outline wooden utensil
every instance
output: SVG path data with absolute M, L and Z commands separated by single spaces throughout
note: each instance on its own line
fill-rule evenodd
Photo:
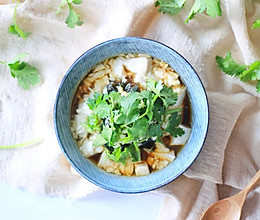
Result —
M 243 190 L 239 192 L 239 193 L 231 197 L 227 198 L 226 198 L 215 203 L 207 209 L 204 213 L 201 218 L 201 220 L 238 220 L 240 219 L 242 207 L 246 198 L 247 194 L 256 186 L 260 179 L 260 169 L 256 174 Z

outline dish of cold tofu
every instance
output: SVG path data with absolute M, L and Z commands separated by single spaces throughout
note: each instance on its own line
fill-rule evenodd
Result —
M 191 130 L 191 113 L 189 99 L 185 86 L 182 82 L 178 73 L 166 63 L 162 61 L 145 54 L 121 54 L 119 56 L 107 59 L 93 68 L 87 75 L 80 84 L 73 99 L 71 115 L 71 128 L 72 134 L 78 145 L 83 156 L 91 160 L 99 167 L 108 172 L 119 175 L 134 176 L 140 176 L 147 175 L 157 170 L 163 169 L 175 159 L 189 138 Z

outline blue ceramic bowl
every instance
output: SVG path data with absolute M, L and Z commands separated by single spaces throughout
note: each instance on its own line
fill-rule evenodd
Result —
M 198 155 L 202 148 L 206 137 L 209 119 L 208 103 L 204 88 L 197 74 L 190 64 L 178 53 L 167 46 L 152 40 L 140 38 L 127 37 L 112 40 L 102 43 L 89 50 L 76 60 L 67 72 L 60 85 L 56 100 L 54 111 L 54 121 L 56 134 L 61 148 L 65 156 L 78 173 L 86 179 L 100 187 L 113 191 L 125 193 L 137 193 L 149 191 L 164 186 L 178 177 L 191 165 Z M 108 58 L 116 56 L 123 53 L 132 53 L 147 54 L 164 61 L 170 65 L 180 76 L 182 81 L 187 88 L 189 98 L 191 103 L 192 115 L 192 129 L 190 137 L 186 144 L 179 153 L 175 160 L 169 164 L 166 168 L 152 173 L 146 176 L 136 177 L 120 176 L 109 173 L 99 168 L 91 161 L 83 157 L 76 142 L 73 138 L 70 129 L 71 107 L 73 98 L 77 88 L 83 79 L 94 66 Z

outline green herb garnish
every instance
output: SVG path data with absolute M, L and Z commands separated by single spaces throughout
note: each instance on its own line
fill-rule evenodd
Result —
M 202 13 L 205 11 L 208 15 L 212 17 L 220 16 L 223 14 L 222 13 L 219 0 L 195 0 L 195 1 L 185 22 L 188 23 L 188 21 L 192 19 L 195 15 L 197 13 Z M 157 0 L 155 3 L 155 7 L 159 7 L 158 11 L 163 13 L 164 14 L 168 14 L 173 15 L 178 14 L 184 5 L 186 1 L 187 0 Z
M 216 56 L 216 63 L 218 64 L 218 68 L 222 70 L 225 74 L 232 76 L 239 77 L 241 81 L 247 82 L 252 81 L 257 81 L 256 88 L 258 93 L 259 92 L 260 94 L 260 61 L 256 61 L 250 65 L 245 65 L 237 63 L 231 56 L 231 54 L 229 51 L 224 59 L 223 57 Z
M 58 9 L 56 13 L 57 14 L 59 14 L 61 8 L 67 3 L 67 4 L 69 8 L 69 14 L 65 21 L 68 27 L 71 28 L 75 28 L 76 24 L 78 26 L 80 26 L 84 23 L 81 21 L 80 20 L 80 15 L 76 13 L 76 12 L 73 7 L 72 4 L 76 4 L 78 5 L 82 3 L 82 0 L 63 0 Z
M 35 139 L 31 141 L 25 143 L 14 145 L 4 146 L 0 146 L 0 149 L 8 149 L 22 147 L 27 147 L 38 144 L 39 143 L 43 141 L 43 140 L 42 138 L 39 138 Z
M 130 92 L 127 96 L 123 96 L 119 93 L 114 91 L 107 94 L 94 93 L 93 98 L 89 98 L 87 102 L 88 106 L 92 110 L 92 114 L 85 121 L 84 125 L 90 133 L 94 133 L 98 132 L 98 134 L 93 142 L 94 147 L 104 145 L 107 149 L 106 151 L 109 158 L 116 162 L 120 162 L 124 164 L 126 159 L 131 157 L 133 162 L 140 161 L 141 158 L 139 146 L 150 138 L 161 142 L 162 135 L 166 132 L 175 137 L 181 136 L 185 133 L 179 126 L 182 114 L 182 108 L 173 108 L 178 98 L 178 94 L 173 92 L 173 90 L 163 85 L 161 81 L 157 82 L 151 78 L 147 83 L 148 89 L 140 92 Z
M 13 23 L 9 28 L 8 33 L 16 35 L 25 39 L 30 36 L 30 33 L 28 32 L 23 32 L 19 27 L 16 22 L 16 13 L 18 5 L 20 1 L 21 0 L 17 0 L 17 1 L 14 12 L 13 17 Z
M 17 78 L 18 82 L 18 85 L 24 89 L 27 90 L 31 88 L 31 86 L 34 86 L 40 83 L 40 76 L 36 68 L 31 66 L 28 63 L 19 61 L 24 58 L 27 54 L 26 53 L 16 56 L 15 58 L 8 62 L 0 61 L 0 63 L 4 64 L 9 67 L 11 74 L 12 77 Z
M 257 19 L 253 24 L 252 29 L 259 28 L 260 26 L 260 19 Z

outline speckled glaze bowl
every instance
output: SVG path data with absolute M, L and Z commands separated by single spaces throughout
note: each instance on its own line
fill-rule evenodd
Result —
M 126 37 L 111 40 L 100 44 L 89 50 L 76 60 L 67 72 L 62 81 L 57 95 L 54 110 L 54 121 L 56 134 L 61 148 L 65 156 L 76 171 L 85 178 L 98 186 L 111 191 L 126 193 L 139 193 L 149 191 L 163 186 L 174 180 L 189 168 L 200 152 L 204 143 L 208 129 L 209 117 L 208 102 L 204 88 L 198 76 L 193 68 L 182 56 L 171 48 L 161 43 L 152 40 L 141 38 Z M 182 81 L 187 88 L 189 98 L 191 103 L 192 117 L 191 129 L 192 128 L 190 137 L 186 144 L 179 153 L 174 161 L 161 170 L 152 173 L 146 176 L 135 177 L 121 176 L 109 173 L 99 168 L 92 162 L 88 159 L 84 158 L 80 151 L 76 142 L 73 138 L 70 128 L 71 112 L 72 101 L 77 88 L 83 79 L 94 66 L 108 58 L 116 56 L 123 53 L 131 53 L 146 54 L 159 59 L 169 64 L 180 76 Z

